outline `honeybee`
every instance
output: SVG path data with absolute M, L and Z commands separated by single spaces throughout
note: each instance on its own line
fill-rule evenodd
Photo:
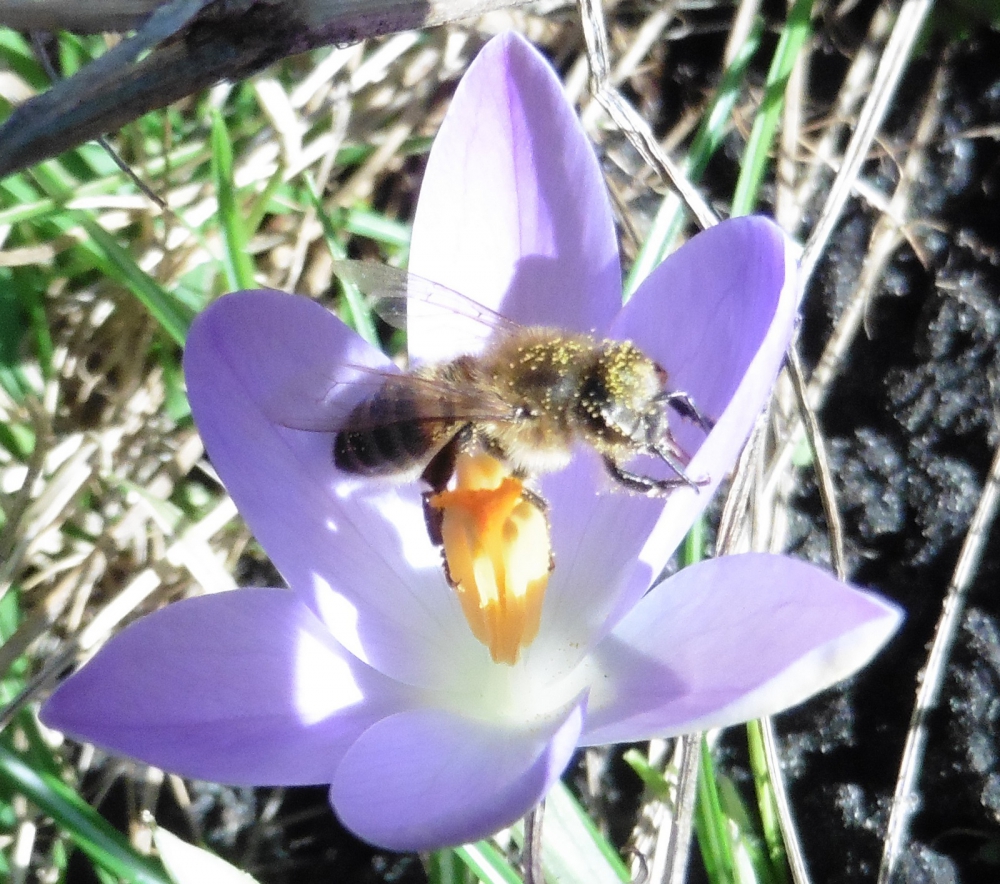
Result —
M 338 469 L 361 476 L 409 478 L 418 475 L 435 491 L 441 491 L 451 478 L 459 451 L 480 449 L 501 461 L 517 476 L 528 477 L 567 467 L 576 444 L 587 444 L 599 454 L 610 477 L 627 491 L 650 496 L 663 496 L 680 487 L 699 488 L 708 478 L 692 478 L 684 471 L 689 459 L 671 433 L 672 412 L 708 432 L 713 425 L 686 393 L 669 389 L 667 372 L 632 343 L 545 327 L 521 326 L 444 287 L 380 264 L 345 261 L 334 266 L 338 276 L 376 299 L 375 309 L 384 319 L 398 324 L 405 312 L 412 316 L 424 306 L 439 312 L 447 310 L 490 328 L 483 351 L 405 372 L 379 376 L 379 385 L 334 426 L 333 459 Z M 670 467 L 674 475 L 659 479 L 628 470 L 624 464 L 640 453 L 657 457 Z

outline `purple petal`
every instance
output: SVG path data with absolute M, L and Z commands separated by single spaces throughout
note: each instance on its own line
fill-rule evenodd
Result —
M 687 472 L 694 477 L 707 477 L 711 482 L 698 493 L 686 490 L 670 496 L 640 555 L 640 570 L 656 575 L 708 503 L 716 486 L 731 470 L 756 421 L 767 404 L 793 332 L 798 306 L 797 266 L 789 242 L 779 227 L 765 217 L 745 217 L 728 220 L 692 239 L 684 251 L 684 261 L 660 265 L 641 286 L 616 323 L 614 333 L 629 337 L 662 363 L 674 389 L 689 393 L 702 411 L 717 423 L 700 448 L 701 434 L 690 422 L 678 419 L 673 424 L 677 441 L 693 456 Z
M 348 746 L 374 721 L 412 705 L 402 687 L 369 669 L 339 647 L 316 617 L 289 590 L 245 589 L 180 601 L 134 623 L 104 646 L 90 662 L 58 688 L 41 710 L 44 724 L 99 746 L 190 777 L 247 785 L 285 785 L 329 782 Z
M 409 267 L 413 273 L 449 287 L 523 324 L 556 326 L 582 331 L 606 329 L 621 304 L 620 267 L 607 190 L 593 150 L 548 63 L 520 36 L 510 33 L 492 39 L 481 51 L 461 81 L 431 151 L 415 217 Z M 410 324 L 410 354 L 424 360 L 440 361 L 470 350 L 470 341 L 440 335 L 432 321 Z
M 901 611 L 878 598 L 841 583 L 823 570 L 782 555 L 746 554 L 715 558 L 684 569 L 645 596 L 596 649 L 588 663 L 593 684 L 583 742 L 588 745 L 641 740 L 722 727 L 778 712 L 798 703 L 855 672 L 883 646 L 901 622 Z
M 265 291 L 240 293 L 222 298 L 196 318 L 185 351 L 185 370 L 193 413 L 210 457 L 244 518 L 290 586 L 310 604 L 341 644 L 380 671 L 407 683 L 439 685 L 466 663 L 463 654 L 480 652 L 443 577 L 439 554 L 429 540 L 417 484 L 395 487 L 342 474 L 332 466 L 332 432 L 309 432 L 281 425 L 308 426 L 312 416 L 317 426 L 344 397 L 360 398 L 372 385 L 335 383 L 351 373 L 345 366 L 386 365 L 385 360 L 325 309 L 305 298 Z
M 566 471 L 543 479 L 542 490 L 549 503 L 556 565 L 549 587 L 536 654 L 557 655 L 569 637 L 584 650 L 646 591 L 729 469 L 768 399 L 792 331 L 796 308 L 794 265 L 783 234 L 773 223 L 760 217 L 729 220 L 697 236 L 664 261 L 643 284 L 611 328 L 613 336 L 631 339 L 668 369 L 672 388 L 690 393 L 699 407 L 718 422 L 700 449 L 701 433 L 679 418 L 673 422 L 678 439 L 693 458 L 687 472 L 694 478 L 709 477 L 711 483 L 697 492 L 681 488 L 664 499 L 643 498 L 616 487 L 594 457 L 578 457 Z M 637 468 L 654 472 L 656 465 L 645 459 Z
M 530 730 L 509 728 L 439 710 L 422 710 L 393 716 L 372 727 L 350 748 L 333 781 L 330 800 L 343 823 L 367 841 L 398 851 L 418 851 L 462 844 L 486 837 L 517 820 L 536 804 L 563 772 L 576 747 L 584 715 L 584 700 L 577 700 L 561 714 Z

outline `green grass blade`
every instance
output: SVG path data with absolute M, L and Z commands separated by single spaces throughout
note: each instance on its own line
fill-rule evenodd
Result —
M 764 28 L 762 20 L 758 20 L 740 49 L 722 75 L 719 85 L 681 166 L 689 181 L 696 183 L 700 180 L 710 160 L 721 146 L 730 127 L 733 109 L 740 97 L 740 89 L 749 66 L 759 47 Z M 681 200 L 672 191 L 662 200 L 649 233 L 626 279 L 625 286 L 626 295 L 632 294 L 641 282 L 675 247 L 676 240 L 684 226 L 686 214 Z
M 787 884 L 787 876 L 776 872 L 768 856 L 764 840 L 760 832 L 759 819 L 755 813 L 756 803 L 745 801 L 742 793 L 733 780 L 723 774 L 716 777 L 722 810 L 730 825 L 736 870 L 739 881 L 766 882 L 770 884 Z
M 36 771 L 6 745 L 0 742 L 0 786 L 7 790 L 19 792 L 61 826 L 77 845 L 96 864 L 107 872 L 131 884 L 171 884 L 171 880 L 158 861 L 141 855 L 132 849 L 126 838 L 83 801 L 77 793 L 56 777 Z
M 77 219 L 86 230 L 93 242 L 80 244 L 97 258 L 108 276 L 116 279 L 132 292 L 177 344 L 183 345 L 193 316 L 182 304 L 139 267 L 127 250 L 121 247 L 116 239 L 84 212 L 76 212 Z
M 497 848 L 485 840 L 458 848 L 454 852 L 479 880 L 488 884 L 522 884 L 521 879 L 516 871 L 506 860 Z
M 343 212 L 343 228 L 347 233 L 364 237 L 396 249 L 409 249 L 412 231 L 410 225 L 387 217 L 381 214 L 362 207 L 356 207 Z
M 212 159 L 212 173 L 214 178 L 225 245 L 225 269 L 229 286 L 232 290 L 253 288 L 255 284 L 253 264 L 248 252 L 249 238 L 237 196 L 234 178 L 232 145 L 226 125 L 220 113 L 213 113 L 211 133 Z
M 767 78 L 763 101 L 756 117 L 747 143 L 733 200 L 732 213 L 735 216 L 748 214 L 754 210 L 783 106 L 785 89 L 793 67 L 811 31 L 812 0 L 795 0 L 778 43 Z
M 153 826 L 153 837 L 155 845 L 170 876 L 176 884 L 258 884 L 257 879 L 207 850 L 196 845 L 188 843 L 160 826 Z
M 722 809 L 714 765 L 706 740 L 702 736 L 695 816 L 695 829 L 700 850 L 709 879 L 714 884 L 737 884 L 736 872 L 728 828 L 728 820 Z
M 367 300 L 355 285 L 343 280 L 339 280 L 347 307 L 347 315 L 343 319 L 351 327 L 367 342 L 377 348 L 381 348 L 372 311 Z M 333 220 L 326 211 L 314 187 L 313 182 L 308 180 L 308 192 L 323 228 L 325 241 L 334 260 L 344 260 L 348 255 L 338 236 L 338 232 Z
M 138 298 L 176 343 L 183 344 L 193 315 L 176 298 L 164 289 L 137 265 L 130 254 L 86 212 L 79 210 L 66 210 L 58 216 L 60 220 L 51 222 L 62 232 L 67 232 L 75 224 L 82 226 L 90 238 L 80 242 L 73 248 L 88 256 L 90 260 L 101 272 L 120 283 Z M 71 196 L 70 184 L 55 162 L 42 164 L 34 169 L 35 178 L 48 196 L 61 203 L 67 202 Z
M 468 868 L 462 860 L 453 849 L 445 849 L 432 852 L 428 858 L 427 873 L 429 884 L 470 884 L 473 880 Z
M 764 748 L 764 739 L 760 722 L 754 721 L 747 724 L 748 745 L 764 839 L 766 846 L 768 859 L 774 872 L 776 881 L 787 882 L 788 860 L 780 825 L 780 816 L 767 761 L 767 754 Z
M 598 830 L 565 784 L 559 780 L 546 796 L 542 834 L 542 852 L 543 866 L 551 880 L 576 884 L 617 884 L 631 880 L 629 871 L 614 848 Z

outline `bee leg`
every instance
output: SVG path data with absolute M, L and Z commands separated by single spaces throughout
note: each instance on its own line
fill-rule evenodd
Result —
M 714 427 L 714 421 L 703 414 L 688 394 L 681 391 L 667 393 L 663 401 L 674 408 L 680 415 L 697 424 L 708 434 Z
M 540 493 L 525 485 L 522 488 L 521 497 L 533 506 L 548 519 L 549 504 L 541 495 Z
M 679 476 L 662 479 L 657 479 L 632 472 L 624 469 L 610 457 L 605 456 L 603 460 L 606 468 L 610 475 L 621 485 L 631 491 L 651 497 L 663 496 L 681 487 L 691 487 L 696 489 L 702 485 L 707 484 L 708 479 L 696 480 L 690 479 L 679 466 L 667 461 L 677 472 Z
M 471 425 L 466 425 L 457 432 L 430 460 L 421 475 L 421 479 L 429 485 L 431 490 L 423 493 L 422 503 L 425 522 L 430 540 L 436 546 L 443 546 L 442 526 L 443 522 L 443 511 L 430 504 L 430 498 L 445 489 L 454 472 L 458 453 L 465 445 L 471 432 Z
M 676 472 L 681 483 L 689 487 L 696 488 L 706 485 L 710 481 L 707 477 L 696 480 L 692 480 L 687 474 L 684 468 L 688 458 L 676 445 L 668 433 L 668 438 L 654 445 L 653 449 L 656 454 Z
M 443 538 L 443 523 L 444 511 L 431 505 L 430 498 L 435 495 L 430 492 L 425 492 L 422 496 L 422 504 L 425 523 L 430 541 L 435 547 L 443 547 L 444 543 Z
M 458 455 L 467 444 L 471 437 L 472 425 L 466 424 L 457 431 L 433 456 L 427 464 L 420 477 L 431 489 L 431 493 L 439 493 L 445 489 L 454 472 Z

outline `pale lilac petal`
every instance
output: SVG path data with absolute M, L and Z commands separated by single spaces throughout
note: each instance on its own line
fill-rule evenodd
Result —
M 542 492 L 549 502 L 556 567 L 549 585 L 536 654 L 556 657 L 569 638 L 583 650 L 635 603 L 656 577 L 721 480 L 727 475 L 768 397 L 791 335 L 796 311 L 794 264 L 783 233 L 764 218 L 741 218 L 724 222 L 692 239 L 658 267 L 629 302 L 611 328 L 613 336 L 631 339 L 668 369 L 674 389 L 688 391 L 703 410 L 718 423 L 700 449 L 703 434 L 679 418 L 674 421 L 677 437 L 694 457 L 687 472 L 694 478 L 708 477 L 711 483 L 697 492 L 681 488 L 665 498 L 644 498 L 615 487 L 594 456 L 578 457 L 567 470 L 543 479 Z M 640 469 L 655 473 L 659 465 L 644 459 Z
M 87 665 L 60 686 L 41 710 L 44 724 L 99 746 L 190 777 L 245 785 L 290 785 L 328 782 L 349 745 L 376 720 L 413 705 L 405 688 L 371 670 L 337 645 L 322 624 L 292 592 L 278 589 L 246 589 L 180 601 L 134 623 L 104 646 Z
M 650 592 L 595 649 L 587 665 L 592 683 L 584 745 L 642 740 L 726 726 L 784 710 L 857 671 L 886 643 L 901 622 L 901 611 L 875 596 L 853 589 L 812 565 L 783 556 L 753 553 L 712 559 L 684 569 Z
M 310 603 L 340 643 L 382 672 L 407 683 L 440 685 L 464 659 L 462 654 L 478 648 L 443 577 L 439 553 L 429 541 L 417 483 L 397 486 L 348 476 L 334 469 L 332 458 L 333 432 L 312 432 L 288 427 L 323 423 L 345 398 L 351 403 L 372 390 L 373 376 L 344 368 L 387 364 L 384 359 L 324 308 L 308 299 L 264 290 L 226 296 L 209 307 L 193 323 L 185 353 L 185 370 L 192 410 L 212 462 L 254 534 L 291 587 Z M 428 646 L 443 649 L 439 654 L 426 654 Z M 356 382 L 336 384 L 347 376 Z
M 489 41 L 461 80 L 431 151 L 414 221 L 409 269 L 413 273 L 449 287 L 525 325 L 549 325 L 582 331 L 606 329 L 621 303 L 619 257 L 606 187 L 592 148 L 548 63 L 520 35 L 509 33 Z M 440 361 L 470 350 L 470 341 L 442 334 L 431 320 L 409 324 L 409 352 L 419 359 Z
M 627 337 L 658 358 L 668 372 L 672 388 L 690 392 L 704 412 L 717 421 L 730 406 L 738 385 L 769 337 L 789 338 L 796 307 L 794 252 L 781 229 L 766 216 L 749 216 L 730 219 L 694 237 L 673 256 L 654 270 L 623 309 L 614 326 L 615 335 Z M 695 445 L 700 438 L 686 421 L 677 423 L 677 433 L 686 433 Z M 772 376 L 776 374 L 785 351 L 770 358 Z M 758 396 L 758 413 L 767 396 Z
M 517 820 L 541 800 L 566 767 L 576 747 L 583 721 L 585 701 L 581 699 L 532 730 L 509 728 L 497 722 L 484 722 L 439 710 L 423 710 L 396 715 L 373 726 L 348 750 L 331 786 L 331 801 L 342 823 L 366 840 L 396 851 L 417 851 L 470 842 L 490 835 Z
M 728 220 L 692 239 L 685 249 L 685 260 L 668 267 L 666 261 L 649 276 L 626 307 L 615 327 L 615 333 L 625 335 L 662 361 L 674 389 L 686 391 L 717 426 L 699 448 L 702 434 L 687 421 L 675 421 L 677 440 L 693 456 L 688 472 L 694 477 L 707 477 L 711 482 L 698 493 L 685 490 L 669 497 L 639 556 L 639 570 L 658 574 L 695 519 L 707 505 L 717 484 L 729 474 L 755 423 L 769 400 L 797 320 L 799 294 L 795 248 L 778 226 L 765 217 L 747 217 Z

